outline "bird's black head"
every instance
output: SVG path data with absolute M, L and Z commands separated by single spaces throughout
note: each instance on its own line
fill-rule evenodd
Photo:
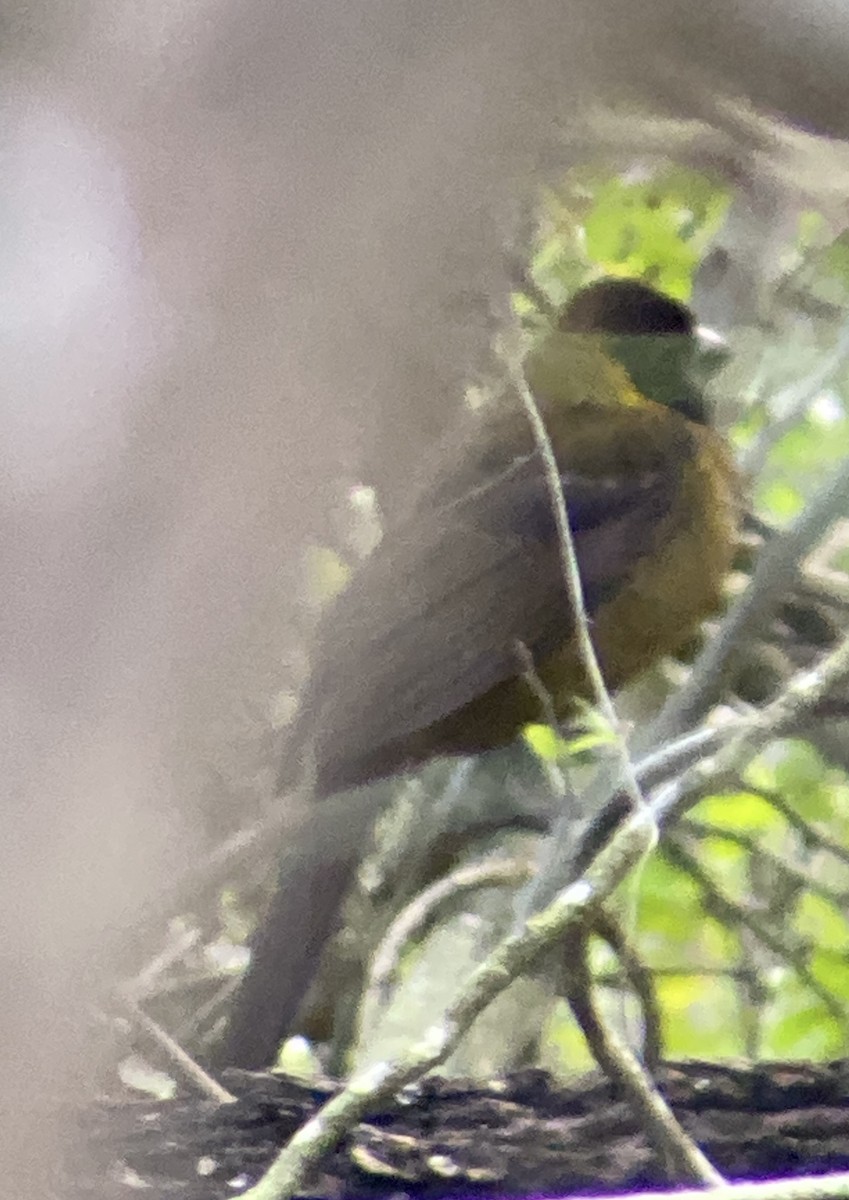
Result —
M 577 333 L 605 333 L 614 336 L 654 336 L 677 335 L 689 337 L 694 335 L 696 326 L 693 315 L 687 306 L 660 293 L 644 283 L 635 280 L 609 278 L 594 282 L 580 289 L 572 298 L 561 315 L 558 325 L 563 331 Z
M 680 412 L 691 420 L 709 424 L 709 413 L 703 389 L 727 357 L 715 339 L 711 343 L 702 337 L 692 312 L 687 306 L 638 281 L 625 279 L 607 278 L 587 285 L 576 293 L 560 315 L 558 327 L 562 332 L 602 336 L 605 340 L 611 355 L 627 370 L 636 388 L 645 396 Z

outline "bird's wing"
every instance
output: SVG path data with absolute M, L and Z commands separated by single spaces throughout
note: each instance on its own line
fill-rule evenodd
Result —
M 464 499 L 429 513 L 417 512 L 372 554 L 322 620 L 311 679 L 304 696 L 295 742 L 309 729 L 320 773 L 329 761 L 338 765 L 328 775 L 342 779 L 358 774 L 345 766 L 367 761 L 380 747 L 400 742 L 460 709 L 501 682 L 522 673 L 516 644 L 522 642 L 537 660 L 569 637 L 573 628 L 549 488 L 538 459 L 532 454 L 511 464 L 491 482 L 472 490 Z M 562 479 L 589 615 L 621 588 L 640 559 L 655 549 L 659 525 L 672 507 L 677 479 L 657 473 L 624 480 L 588 478 L 572 474 Z

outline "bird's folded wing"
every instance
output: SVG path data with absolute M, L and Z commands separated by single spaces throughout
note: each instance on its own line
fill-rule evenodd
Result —
M 501 682 L 522 673 L 517 643 L 522 642 L 537 659 L 571 636 L 574 621 L 568 600 L 550 490 L 537 458 L 529 455 L 462 500 L 428 513 L 419 510 L 366 560 L 348 587 L 322 619 L 311 680 L 304 696 L 292 744 L 311 738 L 319 774 L 355 779 L 357 761 L 366 762 L 379 747 L 402 742 L 456 711 Z M 589 615 L 625 585 L 638 560 L 654 551 L 674 502 L 675 476 L 655 473 L 628 479 L 590 479 L 572 474 L 562 480 Z

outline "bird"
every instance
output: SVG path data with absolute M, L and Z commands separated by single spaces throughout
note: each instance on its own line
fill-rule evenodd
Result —
M 530 423 L 515 390 L 508 387 L 491 406 L 461 414 L 423 459 L 405 497 L 386 518 L 383 536 L 318 622 L 307 682 L 286 742 L 281 783 L 297 766 L 316 804 L 299 840 L 285 857 L 277 889 L 251 943 L 251 960 L 234 998 L 225 1032 L 212 1054 L 212 1066 L 267 1066 L 297 1015 L 363 851 L 363 836 L 352 816 L 349 832 L 337 815 L 319 819 L 325 799 L 404 772 L 437 756 L 479 754 L 511 742 L 530 724 L 568 718 L 591 693 L 566 584 L 551 487 Z M 604 276 L 580 288 L 526 356 L 523 370 L 553 448 L 577 559 L 591 638 L 608 688 L 615 691 L 664 656 L 676 652 L 719 605 L 734 551 L 740 485 L 727 442 L 711 425 L 705 382 L 716 366 L 716 347 L 704 348 L 692 310 L 640 280 Z

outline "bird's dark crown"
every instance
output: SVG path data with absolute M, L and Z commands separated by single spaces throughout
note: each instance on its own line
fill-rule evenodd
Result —
M 710 410 L 703 388 L 724 360 L 717 352 L 715 343 L 708 348 L 701 342 L 694 315 L 686 305 L 637 280 L 606 278 L 589 284 L 577 291 L 560 315 L 557 326 L 563 333 L 602 336 L 611 356 L 626 369 L 634 385 L 641 394 L 678 412 L 690 420 L 710 424 Z

